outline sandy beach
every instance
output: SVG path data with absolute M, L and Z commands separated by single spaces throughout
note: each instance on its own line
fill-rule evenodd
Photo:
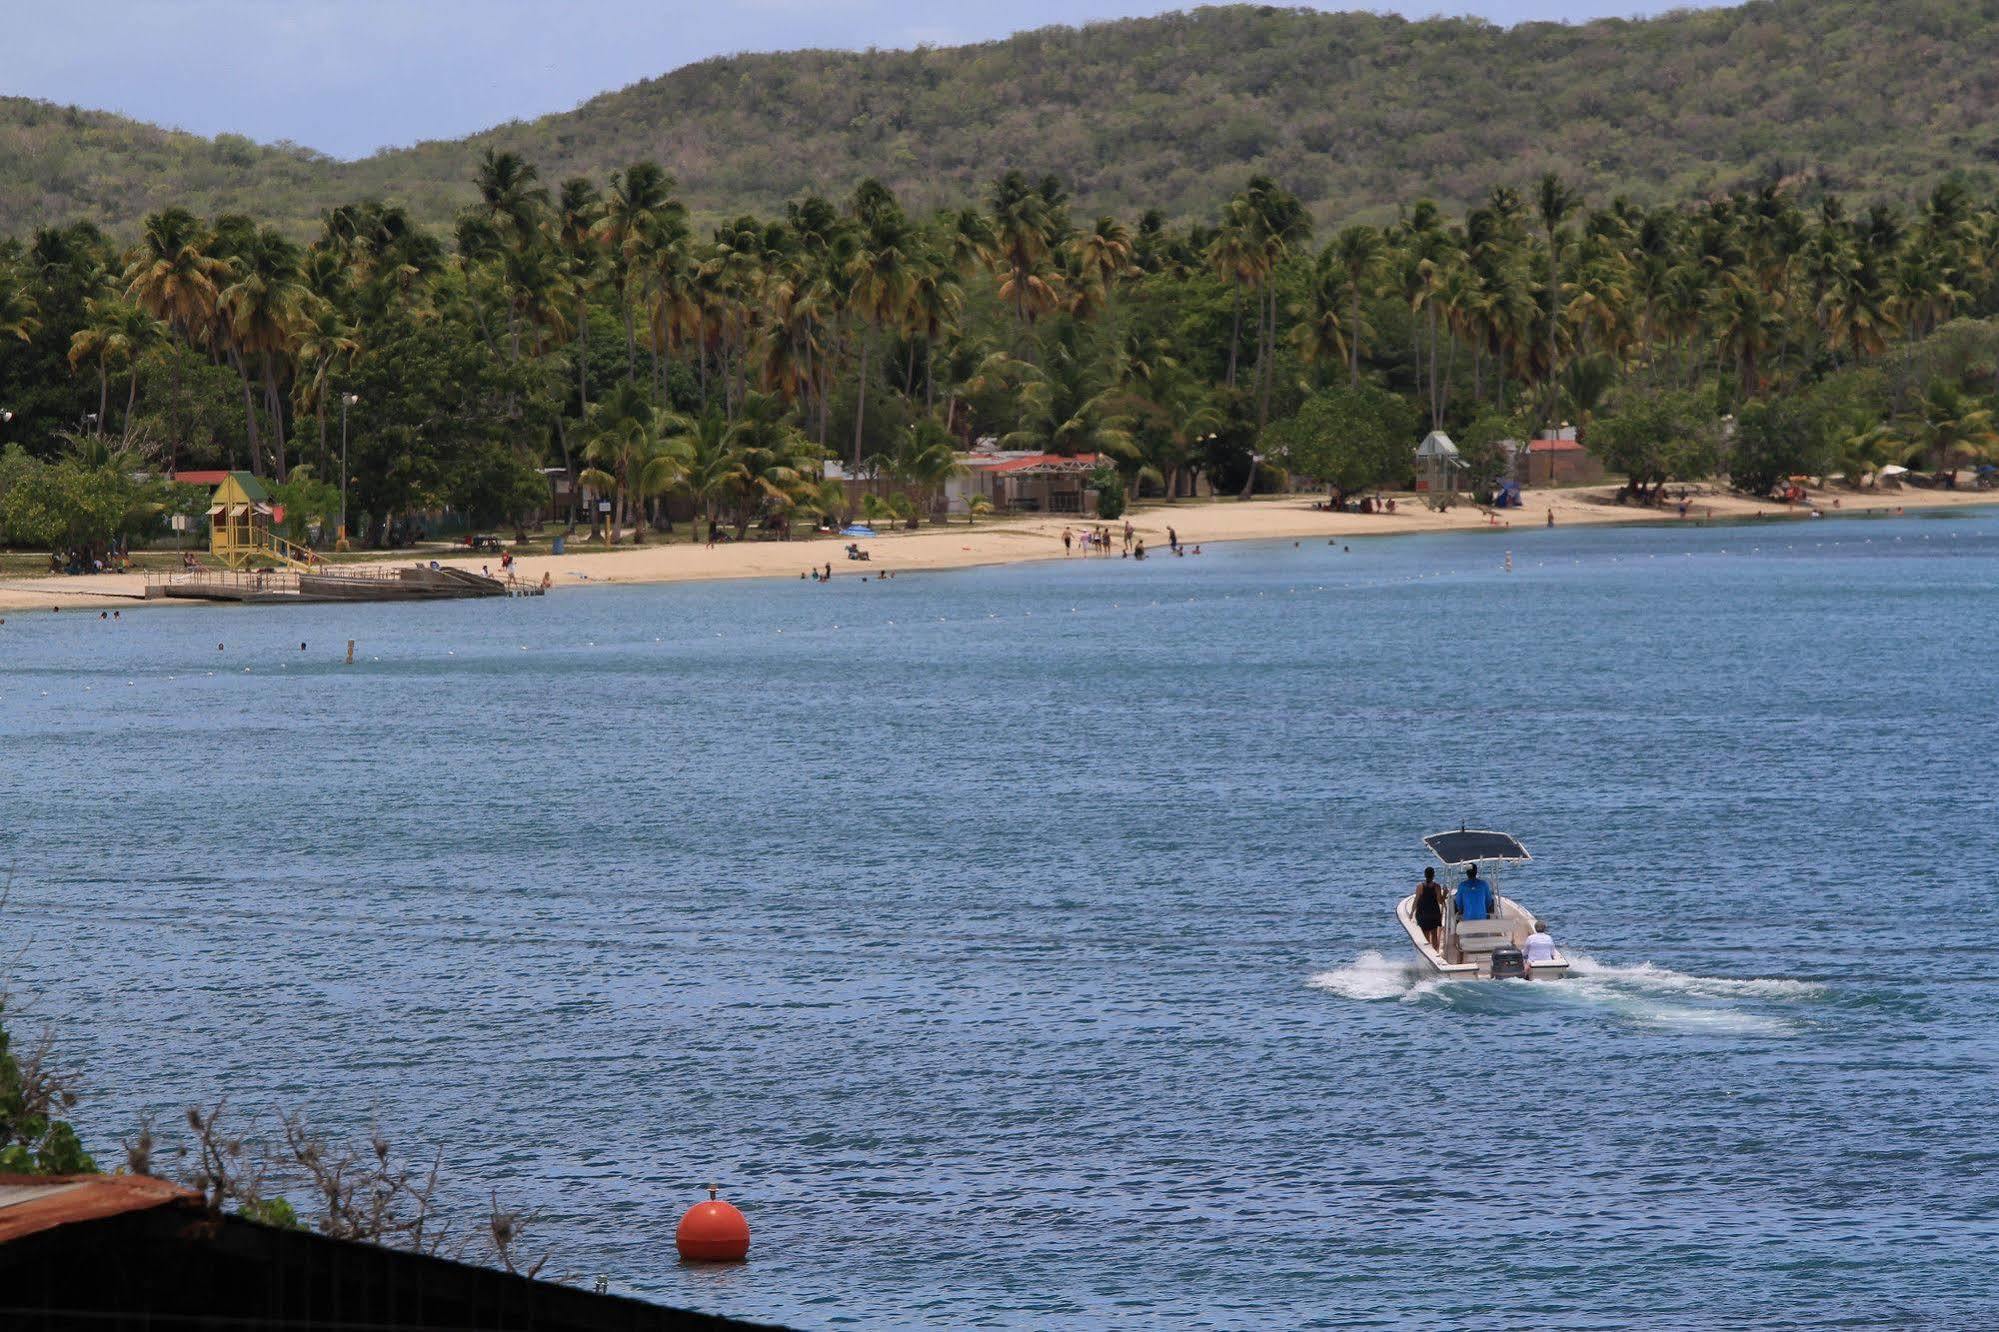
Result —
M 524 581 L 550 576 L 554 588 L 744 578 L 794 578 L 830 562 L 835 577 L 954 569 L 994 564 L 1066 558 L 1060 534 L 1083 527 L 1076 518 L 1056 515 L 886 532 L 861 544 L 872 556 L 865 564 L 846 558 L 847 538 L 705 544 L 681 541 L 518 559 L 515 573 Z M 1360 514 L 1317 510 L 1310 494 L 1139 506 L 1128 515 L 1149 556 L 1166 555 L 1169 526 L 1188 546 L 1238 540 L 1368 538 L 1423 532 L 1514 530 L 1526 537 L 1546 527 L 1551 507 L 1557 526 L 1747 520 L 1811 521 L 1809 510 L 1727 494 L 1696 495 L 1684 520 L 1671 505 L 1663 510 L 1615 504 L 1613 486 L 1524 492 L 1525 507 L 1489 515 L 1470 503 L 1433 513 L 1416 496 L 1398 495 L 1396 513 Z M 144 603 L 145 575 L 0 579 L 0 613 L 60 608 L 77 611 L 199 603 L 158 599 Z M 1840 492 L 1813 491 L 1811 503 L 1828 517 L 1860 513 L 1999 504 L 1999 491 Z M 446 556 L 428 549 L 381 560 L 390 567 L 420 558 L 468 569 L 497 569 L 496 556 Z

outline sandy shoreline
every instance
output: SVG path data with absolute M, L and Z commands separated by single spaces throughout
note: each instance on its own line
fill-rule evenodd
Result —
M 886 533 L 861 543 L 873 558 L 865 564 L 845 558 L 845 538 L 787 542 L 652 544 L 583 555 L 522 557 L 515 566 L 520 579 L 538 581 L 547 573 L 556 587 L 798 576 L 831 562 L 835 578 L 882 571 L 916 572 L 1065 558 L 1060 533 L 1082 526 L 1073 518 L 1050 516 Z M 1311 495 L 1142 506 L 1129 516 L 1149 553 L 1165 553 L 1169 526 L 1188 545 L 1238 540 L 1364 538 L 1414 533 L 1512 529 L 1526 534 L 1545 528 L 1551 505 L 1557 526 L 1808 518 L 1805 511 L 1725 494 L 1695 497 L 1688 519 L 1680 520 L 1673 509 L 1655 510 L 1607 502 L 1615 487 L 1525 492 L 1525 508 L 1503 512 L 1497 523 L 1471 504 L 1434 514 L 1413 497 L 1399 496 L 1395 514 L 1355 514 L 1318 511 Z M 142 599 L 146 578 L 134 575 L 0 579 L 0 613 L 61 607 L 78 611 L 203 603 Z M 1828 515 L 1999 504 L 1999 492 L 1908 490 L 1882 493 L 1814 492 L 1813 501 Z M 440 562 L 468 569 L 497 568 L 496 556 L 446 557 Z M 411 562 L 408 554 L 380 562 L 390 567 Z

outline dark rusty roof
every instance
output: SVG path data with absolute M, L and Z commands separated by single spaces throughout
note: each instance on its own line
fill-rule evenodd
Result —
M 136 1175 L 96 1175 L 44 1176 L 0 1175 L 0 1244 L 57 1227 L 181 1202 L 196 1203 L 200 1195 L 167 1181 Z

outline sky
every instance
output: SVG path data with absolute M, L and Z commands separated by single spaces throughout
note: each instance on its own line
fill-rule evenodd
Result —
M 0 0 L 7 49 L 0 56 L 0 92 L 104 110 L 207 135 L 231 131 L 262 142 L 288 140 L 344 159 L 428 139 L 453 138 L 506 121 L 571 109 L 588 98 L 711 56 L 747 51 L 959 44 L 1039 26 L 1158 13 L 1194 5 L 1106 0 L 1014 0 L 1010 3 L 960 3 L 953 0 L 352 0 Z M 1607 0 L 1421 0 L 1364 6 L 1418 16 L 1472 13 L 1499 23 L 1661 12 L 1671 4 Z

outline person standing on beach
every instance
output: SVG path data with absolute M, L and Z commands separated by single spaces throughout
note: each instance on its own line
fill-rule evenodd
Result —
M 1169 545 L 1169 549 L 1177 552 L 1179 548 L 1179 543 L 1176 530 L 1170 524 L 1168 528 Z
M 1123 547 L 1126 554 L 1131 550 L 1134 537 L 1134 528 L 1128 517 L 1123 523 Z
M 1069 527 L 1065 526 L 1061 535 L 1066 555 L 1073 553 L 1073 533 Z

